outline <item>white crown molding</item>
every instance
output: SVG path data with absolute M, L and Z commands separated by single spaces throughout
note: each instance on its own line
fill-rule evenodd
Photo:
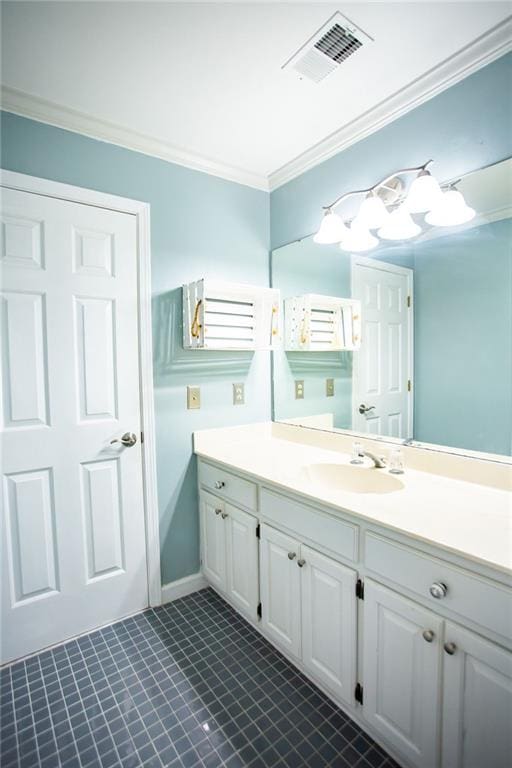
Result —
M 192 169 L 264 191 L 269 190 L 267 177 L 210 159 L 118 125 L 97 118 L 7 86 L 1 86 L 0 101 L 3 110 L 12 113 L 109 143 L 113 144 Z
M 385 126 L 508 52 L 512 50 L 512 17 L 508 17 L 505 21 L 492 29 L 440 64 L 373 108 L 335 132 L 291 161 L 269 175 L 269 186 L 272 191 Z
M 380 129 L 508 52 L 512 50 L 512 16 L 504 21 L 434 68 L 303 153 L 267 176 L 232 166 L 191 152 L 129 129 L 6 86 L 0 88 L 1 109 L 35 120 L 110 143 L 173 163 L 264 191 L 274 190 Z

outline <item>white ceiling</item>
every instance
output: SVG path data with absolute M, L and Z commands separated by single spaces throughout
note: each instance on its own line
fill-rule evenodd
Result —
M 425 81 L 425 75 L 504 20 L 511 13 L 508 2 L 438 2 L 273 3 L 61 2 L 2 2 L 2 84 L 16 90 L 21 111 L 38 118 L 37 103 L 42 115 L 51 114 L 50 121 L 67 126 L 63 107 L 99 121 L 96 134 L 108 133 L 105 122 L 119 127 L 119 143 L 131 143 L 122 129 L 133 133 L 133 144 L 142 146 L 144 137 L 153 140 L 156 154 L 163 155 L 163 146 L 185 163 L 264 187 L 272 176 L 286 175 L 286 167 L 311 149 L 412 83 Z M 337 72 L 318 85 L 298 79 L 281 65 L 336 11 L 341 11 L 374 39 L 343 64 Z M 82 117 L 85 132 L 95 135 L 94 123 Z M 21 98 L 25 93 L 52 103 L 43 109 L 44 103 Z M 5 107 L 10 108 L 10 97 L 5 91 Z

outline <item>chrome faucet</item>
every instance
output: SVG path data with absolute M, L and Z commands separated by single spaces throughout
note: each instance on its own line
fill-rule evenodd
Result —
M 383 457 L 379 457 L 367 450 L 362 449 L 359 453 L 359 457 L 366 457 L 373 461 L 375 468 L 383 468 L 386 466 L 386 462 Z

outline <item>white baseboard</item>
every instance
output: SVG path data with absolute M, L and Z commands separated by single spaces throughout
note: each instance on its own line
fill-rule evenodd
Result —
M 202 573 L 197 573 L 169 583 L 162 585 L 161 594 L 161 603 L 165 604 L 200 590 L 208 586 L 207 582 Z

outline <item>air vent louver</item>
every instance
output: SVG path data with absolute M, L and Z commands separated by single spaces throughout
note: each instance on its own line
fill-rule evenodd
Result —
M 360 40 L 338 24 L 335 24 L 315 45 L 316 48 L 334 61 L 339 63 L 347 58 L 359 48 L 363 45 Z
M 292 69 L 302 78 L 304 77 L 317 83 L 336 70 L 342 63 L 363 46 L 363 42 L 373 40 L 368 35 L 354 25 L 340 13 L 335 13 L 322 28 L 285 63 L 283 69 Z

